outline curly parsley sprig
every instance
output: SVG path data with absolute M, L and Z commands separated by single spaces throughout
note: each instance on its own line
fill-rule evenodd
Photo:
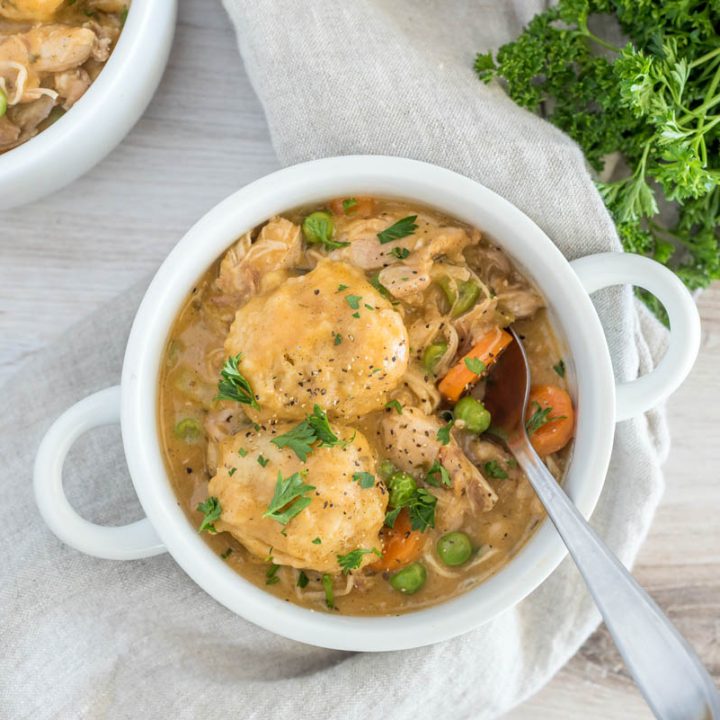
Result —
M 578 142 L 595 171 L 602 171 L 607 156 L 619 152 L 629 169 L 626 177 L 597 185 L 614 219 L 625 250 L 649 256 L 671 267 L 690 289 L 704 287 L 720 276 L 720 49 L 717 29 L 720 25 L 720 8 L 716 3 L 686 2 L 638 2 L 634 0 L 560 0 L 557 5 L 534 18 L 516 40 L 501 47 L 494 58 L 491 53 L 477 55 L 474 70 L 485 82 L 501 77 L 512 99 L 532 111 L 542 114 Z M 589 19 L 600 14 L 614 14 L 628 42 L 620 48 L 589 31 Z M 640 293 L 659 317 L 666 319 L 663 308 L 651 295 Z M 676 217 L 670 224 L 660 220 L 664 205 L 674 204 Z

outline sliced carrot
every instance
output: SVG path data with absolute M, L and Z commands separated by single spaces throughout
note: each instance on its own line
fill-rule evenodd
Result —
M 351 218 L 355 217 L 368 218 L 375 214 L 375 199 L 368 196 L 351 196 L 353 197 L 338 198 L 331 200 L 328 205 L 332 213 L 336 215 L 345 215 Z
M 439 384 L 438 387 L 442 395 L 452 402 L 456 402 L 467 388 L 477 382 L 481 376 L 495 361 L 500 354 L 513 340 L 511 335 L 498 327 L 496 327 L 481 338 L 461 360 L 449 370 Z M 466 361 L 479 360 L 484 367 L 482 373 L 477 373 L 470 369 Z
M 565 390 L 555 385 L 538 385 L 531 388 L 528 405 L 526 412 L 526 424 L 536 414 L 549 408 L 545 422 L 536 429 L 529 428 L 531 442 L 536 451 L 543 456 L 556 452 L 564 447 L 573 436 L 575 423 L 573 406 L 571 397 Z
M 427 537 L 421 532 L 412 530 L 409 515 L 405 508 L 398 515 L 392 528 L 384 527 L 380 533 L 383 543 L 383 556 L 368 567 L 379 572 L 398 569 L 416 559 L 421 553 Z

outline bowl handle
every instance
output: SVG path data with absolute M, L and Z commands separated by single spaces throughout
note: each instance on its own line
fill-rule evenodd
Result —
M 63 413 L 53 424 L 44 436 L 37 453 L 34 469 L 34 489 L 36 502 L 42 516 L 55 535 L 68 545 L 87 554 L 100 558 L 125 560 L 153 556 L 166 551 L 149 520 L 145 518 L 127 525 L 115 527 L 102 526 L 89 522 L 76 513 L 66 498 L 62 484 L 62 470 L 68 451 L 80 435 L 95 427 L 120 422 L 120 386 L 113 386 L 95 393 L 78 402 Z
M 572 260 L 571 265 L 585 289 L 590 294 L 603 288 L 623 284 L 629 284 L 643 288 L 654 294 L 664 305 L 669 317 L 671 329 L 668 347 L 662 359 L 653 371 L 635 380 L 617 384 L 616 389 L 616 420 L 621 421 L 637 416 L 658 405 L 674 392 L 689 374 L 699 350 L 701 333 L 698 310 L 689 292 L 676 275 L 667 268 L 648 258 L 636 254 L 618 253 L 603 253 Z

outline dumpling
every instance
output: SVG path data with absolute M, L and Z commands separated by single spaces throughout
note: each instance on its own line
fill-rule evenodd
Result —
M 215 525 L 218 532 L 228 531 L 251 552 L 262 559 L 272 555 L 274 563 L 336 574 L 340 569 L 337 557 L 358 549 L 382 549 L 378 535 L 384 521 L 388 495 L 381 482 L 365 488 L 352 476 L 356 473 L 369 473 L 375 476 L 375 459 L 365 436 L 350 428 L 334 424 L 333 431 L 349 443 L 332 447 L 315 447 L 304 462 L 289 448 L 279 448 L 270 441 L 295 426 L 290 424 L 273 426 L 266 430 L 242 432 L 225 440 L 220 447 L 220 460 L 216 474 L 209 483 L 209 494 L 218 498 L 222 513 Z M 279 474 L 284 479 L 303 471 L 302 481 L 315 489 L 303 494 L 312 501 L 285 525 L 270 517 L 263 517 L 273 497 Z M 361 567 L 373 561 L 374 554 L 368 553 L 362 557 Z
M 251 385 L 261 409 L 245 407 L 247 414 L 255 421 L 302 419 L 318 405 L 330 415 L 351 420 L 383 407 L 391 391 L 396 388 L 407 368 L 409 355 L 408 335 L 402 318 L 367 280 L 361 271 L 345 263 L 323 260 L 310 273 L 289 279 L 280 287 L 252 298 L 238 310 L 225 343 L 225 351 L 228 356 L 242 355 L 239 368 Z

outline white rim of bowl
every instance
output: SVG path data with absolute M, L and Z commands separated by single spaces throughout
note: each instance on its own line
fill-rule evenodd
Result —
M 131 330 L 122 374 L 122 432 L 128 464 L 139 499 L 163 543 L 188 575 L 218 601 L 242 617 L 277 634 L 312 645 L 342 650 L 385 651 L 412 648 L 452 638 L 479 626 L 518 603 L 544 581 L 568 553 L 550 522 L 544 522 L 510 562 L 475 588 L 439 605 L 397 616 L 369 617 L 345 616 L 309 610 L 272 596 L 243 578 L 218 557 L 190 525 L 172 490 L 160 451 L 157 420 L 157 382 L 166 339 L 180 305 L 204 271 L 239 235 L 278 213 L 303 205 L 349 194 L 403 197 L 432 205 L 491 234 L 550 301 L 557 328 L 566 341 L 570 355 L 579 370 L 577 380 L 578 423 L 573 455 L 564 485 L 585 518 L 590 516 L 601 492 L 610 457 L 614 431 L 614 378 L 607 344 L 594 306 L 565 258 L 536 224 L 509 202 L 474 181 L 446 169 L 413 160 L 381 156 L 347 156 L 317 160 L 289 167 L 261 178 L 225 199 L 195 224 L 170 253 L 149 286 Z

